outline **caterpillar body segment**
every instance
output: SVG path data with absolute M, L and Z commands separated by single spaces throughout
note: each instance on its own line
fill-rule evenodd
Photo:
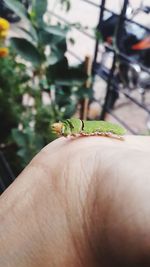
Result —
M 97 133 L 95 132 L 102 133 L 110 133 L 118 135 L 124 135 L 125 133 L 125 129 L 119 125 L 104 121 L 83 121 L 84 127 L 83 132 L 90 134 L 91 133 Z
M 73 118 L 71 119 L 66 120 L 62 123 L 64 123 L 64 127 L 62 129 L 62 135 L 66 136 L 70 135 L 74 135 L 79 134 L 82 132 L 82 120 Z
M 60 123 L 54 123 L 52 126 L 52 130 L 59 135 L 66 136 L 64 137 L 71 136 L 85 136 L 98 135 L 103 136 L 116 137 L 120 138 L 121 136 L 125 134 L 126 130 L 121 126 L 110 122 L 102 121 L 89 121 L 73 118 L 58 122 Z

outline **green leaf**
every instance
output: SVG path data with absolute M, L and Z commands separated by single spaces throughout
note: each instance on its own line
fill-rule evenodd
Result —
M 22 27 L 19 27 L 19 28 L 22 32 L 23 30 L 24 36 L 27 36 L 27 40 L 31 41 L 33 44 L 37 44 L 38 42 L 38 37 L 36 33 L 36 32 L 33 27 L 28 30 Z
M 38 37 L 39 35 L 39 40 L 41 44 L 48 45 L 48 44 L 51 45 L 56 45 L 64 39 L 64 36 L 60 35 L 56 35 L 52 33 L 47 32 L 44 30 L 39 30 Z
M 64 115 L 66 119 L 72 117 L 76 111 L 77 107 L 77 103 L 73 103 L 73 102 L 65 106 L 65 110 Z
M 26 139 L 23 133 L 17 129 L 12 129 L 12 136 L 15 141 L 16 142 L 18 146 L 22 147 L 26 147 L 27 143 L 26 144 Z
M 67 31 L 68 33 L 69 28 L 67 27 L 64 29 L 58 25 L 54 26 L 45 26 L 43 27 L 44 31 L 46 31 L 48 33 L 59 36 L 66 37 Z
M 65 56 L 63 55 L 65 54 L 61 53 L 62 52 L 58 50 L 54 52 L 53 50 L 50 55 L 47 60 L 48 60 L 48 64 L 50 65 L 54 65 L 55 64 L 59 61 Z
M 11 43 L 12 45 L 21 56 L 26 60 L 32 62 L 33 65 L 39 65 L 41 62 L 41 57 L 36 47 L 31 43 L 25 39 L 23 38 L 11 38 Z
M 47 9 L 47 0 L 39 0 L 41 1 L 37 0 L 32 1 L 33 3 L 33 10 L 32 10 L 35 15 L 36 18 L 38 22 L 42 22 L 41 21 L 43 18 L 43 16 Z
M 59 45 L 55 46 L 52 46 L 51 49 L 51 53 L 48 59 L 49 66 L 50 65 L 52 65 L 58 62 L 64 58 L 64 54 L 66 51 L 66 44 L 63 45 L 65 46 L 60 47 Z
M 54 44 L 51 44 L 51 48 L 52 52 L 57 53 L 55 54 L 60 53 L 64 55 L 66 53 L 67 49 L 66 39 L 64 38 L 58 42 L 56 46 L 55 42 Z
M 30 19 L 29 21 L 27 14 L 28 16 L 27 11 L 23 4 L 17 0 L 4 0 L 4 1 L 9 8 L 17 15 L 21 18 L 26 20 L 25 21 L 27 26 L 27 29 L 29 30 L 24 29 L 24 31 L 28 31 L 36 43 L 37 41 L 37 36 L 36 31 L 32 25 Z M 23 30 L 23 27 L 22 28 Z
M 23 26 L 19 27 L 20 30 L 24 32 L 27 36 L 27 37 L 31 39 L 32 41 L 37 43 L 38 41 L 38 37 L 36 31 L 33 27 L 32 25 L 27 25 L 30 27 L 26 28 L 22 27 Z
M 69 68 L 67 59 L 64 57 L 62 60 L 53 65 L 48 67 L 47 74 L 47 78 L 50 80 L 55 80 L 55 84 L 57 85 L 72 86 L 81 86 L 86 81 L 88 77 L 84 70 L 84 68 L 82 64 L 76 67 L 70 67 Z
M 58 62 L 64 58 L 64 55 L 67 49 L 66 40 L 67 39 L 62 39 L 57 45 L 53 44 L 50 46 L 51 50 L 51 53 L 48 59 L 48 63 L 49 65 L 53 65 Z
M 5 3 L 8 7 L 10 9 L 21 18 L 25 18 L 26 20 L 27 16 L 27 12 L 26 9 L 22 3 L 16 0 L 4 0 Z
M 68 62 L 66 57 L 65 56 L 62 60 L 53 65 L 48 67 L 47 72 L 47 77 L 49 81 L 57 81 L 55 80 L 59 79 L 57 80 L 62 79 L 65 77 L 66 77 L 66 75 L 68 71 Z
M 17 153 L 18 156 L 24 159 L 26 158 L 27 150 L 26 148 L 21 148 L 23 149 L 19 149 Z M 25 165 L 26 165 L 26 164 L 25 163 Z
M 38 37 L 39 35 L 39 41 L 40 43 L 45 45 L 50 44 L 51 44 L 53 38 L 53 34 L 47 33 L 47 32 L 43 30 L 39 30 Z

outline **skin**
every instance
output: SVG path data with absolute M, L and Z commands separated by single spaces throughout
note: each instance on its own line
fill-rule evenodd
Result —
M 83 267 L 150 267 L 150 166 L 149 162 L 150 154 L 149 137 L 133 136 L 126 136 L 125 141 L 121 141 L 109 138 L 95 137 L 66 138 L 62 137 L 48 145 L 37 155 L 9 188 L 0 196 L 0 267 Z

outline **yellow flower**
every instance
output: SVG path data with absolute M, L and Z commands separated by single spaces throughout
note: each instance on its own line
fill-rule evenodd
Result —
M 0 17 L 0 31 L 4 31 L 8 30 L 10 26 L 9 22 L 5 19 Z
M 8 34 L 8 31 L 0 31 L 0 38 L 6 38 Z
M 8 56 L 9 52 L 8 48 L 4 47 L 1 47 L 0 50 L 0 58 L 2 58 Z

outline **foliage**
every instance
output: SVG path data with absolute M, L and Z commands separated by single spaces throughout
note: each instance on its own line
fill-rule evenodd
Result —
M 5 0 L 6 5 L 17 14 L 24 21 L 18 26 L 22 33 L 19 37 L 12 37 L 10 40 L 10 55 L 6 58 L 0 59 L 0 100 L 2 104 L 0 108 L 0 118 L 2 122 L 2 131 L 0 135 L 0 144 L 5 143 L 6 147 L 15 144 L 16 151 L 21 168 L 25 166 L 38 151 L 46 144 L 56 138 L 50 129 L 50 124 L 56 121 L 64 119 L 73 116 L 81 99 L 85 97 L 84 93 L 85 81 L 87 77 L 84 71 L 83 65 L 72 67 L 69 66 L 65 53 L 67 49 L 66 40 L 69 29 L 68 26 L 56 25 L 52 25 L 46 22 L 45 15 L 47 8 L 47 0 L 40 1 L 36 0 L 30 1 L 30 6 L 28 10 L 17 0 Z M 26 97 L 29 101 L 24 101 Z
M 23 107 L 20 103 L 22 102 L 22 98 L 23 94 L 28 90 L 24 87 L 24 83 L 29 79 L 28 75 L 25 72 L 25 65 L 20 63 L 16 62 L 11 55 L 8 55 L 10 56 L 0 60 L 0 104 L 1 102 L 0 109 L 0 119 L 2 127 L 1 126 L 0 137 L 0 143 L 5 142 L 3 143 L 7 143 L 9 140 L 11 128 L 17 126 L 20 120 L 20 115 L 23 111 L 24 109 Z

